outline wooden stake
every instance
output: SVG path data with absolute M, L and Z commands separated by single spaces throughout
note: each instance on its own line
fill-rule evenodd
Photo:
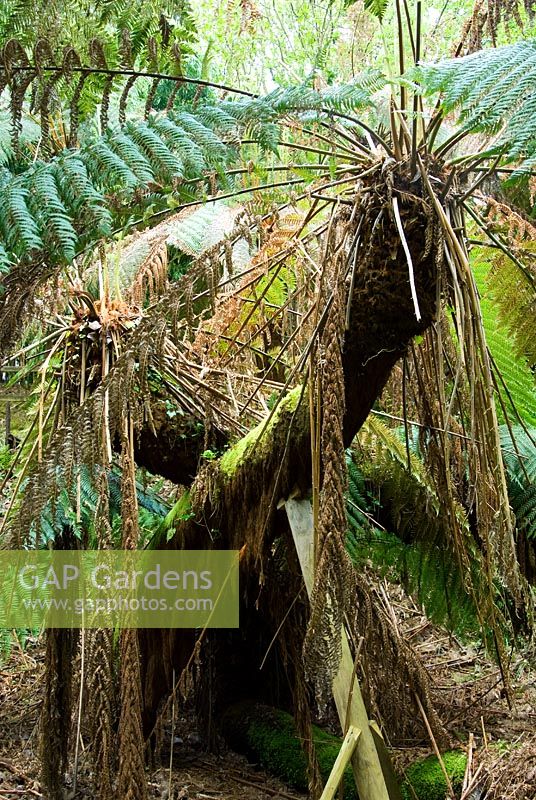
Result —
M 354 663 L 345 629 L 341 633 L 342 656 L 340 666 L 333 683 L 333 695 L 342 728 L 347 722 L 360 731 L 358 743 L 351 757 L 352 768 L 360 800 L 401 800 L 401 795 L 391 766 L 386 748 L 382 744 L 381 737 L 374 738 L 358 681 L 354 677 Z M 303 500 L 291 498 L 284 502 L 308 595 L 311 596 L 314 580 L 314 562 L 313 517 L 311 502 L 307 499 Z M 385 777 L 378 750 L 381 746 L 384 751 Z
M 355 750 L 361 731 L 354 726 L 350 726 L 344 739 L 342 745 L 322 794 L 320 800 L 333 800 L 336 792 L 343 778 L 345 770 Z

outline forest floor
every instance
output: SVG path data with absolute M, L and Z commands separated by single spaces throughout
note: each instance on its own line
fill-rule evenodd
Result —
M 389 588 L 389 599 L 400 631 L 419 653 L 432 679 L 434 701 L 441 718 L 454 740 L 467 743 L 471 734 L 473 789 L 466 797 L 484 797 L 477 787 L 490 786 L 487 797 L 498 800 L 534 800 L 536 793 L 536 675 L 526 659 L 518 655 L 512 659 L 511 672 L 516 707 L 509 709 L 498 668 L 479 648 L 462 643 L 446 631 L 430 622 L 410 599 L 394 586 Z M 170 782 L 169 745 L 161 767 L 150 773 L 150 797 L 171 800 L 295 800 L 304 797 L 231 750 L 217 756 L 206 752 L 190 718 L 178 716 L 175 731 L 173 761 Z M 38 769 L 38 724 L 43 682 L 44 654 L 42 642 L 30 640 L 23 649 L 15 643 L 8 661 L 0 667 L 0 800 L 43 798 Z M 433 752 L 430 742 L 415 739 L 397 743 L 392 754 L 399 773 L 412 762 Z M 76 798 L 91 798 L 89 775 L 82 752 L 79 765 Z M 171 729 L 167 725 L 166 734 L 170 739 Z

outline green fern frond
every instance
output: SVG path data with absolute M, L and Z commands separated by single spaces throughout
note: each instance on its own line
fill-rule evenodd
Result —
M 29 252 L 37 251 L 43 248 L 43 243 L 39 234 L 38 226 L 28 207 L 29 192 L 24 183 L 24 178 L 20 176 L 12 177 L 8 171 L 4 170 L 1 178 L 3 199 L 0 209 L 0 228 L 4 240 L 10 251 L 18 256 L 22 256 Z
M 36 169 L 31 178 L 29 192 L 29 206 L 35 219 L 38 223 L 41 237 L 48 252 L 52 254 L 58 253 L 68 264 L 74 258 L 77 239 L 77 235 L 70 217 L 65 208 L 55 179 L 54 168 L 47 164 L 41 164 Z
M 198 145 L 203 149 L 207 162 L 212 166 L 218 163 L 225 159 L 227 152 L 226 146 L 217 134 L 209 127 L 205 125 L 191 113 L 184 111 L 180 112 L 176 112 L 170 115 L 172 122 L 177 123 L 192 139 Z
M 153 166 L 156 174 L 171 178 L 184 176 L 184 165 L 181 159 L 175 154 L 170 149 L 154 130 L 145 123 L 141 122 L 135 123 L 127 123 L 125 131 L 143 152 L 146 157 Z
M 150 161 L 132 138 L 122 131 L 114 131 L 108 138 L 107 142 L 109 146 L 127 165 L 141 182 L 148 182 L 154 180 L 154 173 Z
M 7 274 L 12 266 L 12 261 L 9 256 L 4 244 L 0 242 L 0 274 Z
M 217 106 L 209 106 L 201 107 L 197 113 L 197 117 L 201 123 L 225 137 L 226 141 L 238 140 L 239 132 L 239 128 L 236 118 L 224 108 L 224 102 Z
M 505 464 L 510 501 L 515 515 L 518 526 L 528 538 L 536 539 L 536 427 L 531 428 L 528 432 L 520 426 L 511 426 L 515 444 L 512 440 L 510 432 L 506 426 L 502 426 L 500 430 L 503 458 Z
M 514 404 L 513 410 L 509 396 L 504 395 L 503 400 L 515 421 L 517 412 L 528 425 L 536 426 L 536 386 L 530 364 L 536 364 L 536 349 L 534 345 L 534 316 L 530 313 L 536 302 L 533 288 L 524 279 L 515 265 L 501 253 L 488 261 L 480 255 L 473 255 L 471 263 L 480 295 L 480 304 L 486 337 L 490 351 Z
M 168 142 L 173 149 L 179 154 L 184 163 L 187 175 L 201 174 L 207 167 L 203 149 L 183 128 L 176 124 L 169 118 L 163 116 L 161 117 L 151 117 L 148 121 L 148 125 L 156 130 L 165 142 Z
M 347 473 L 348 477 L 347 502 L 347 514 L 350 527 L 356 530 L 368 526 L 369 522 L 369 517 L 366 510 L 370 505 L 370 499 L 367 492 L 364 476 L 357 466 L 352 456 L 351 451 L 348 451 L 346 457 Z
M 98 140 L 86 150 L 81 153 L 82 157 L 95 186 L 100 187 L 110 187 L 125 188 L 132 191 L 139 185 L 139 181 L 132 169 L 110 148 L 105 140 Z
M 103 194 L 98 191 L 91 181 L 85 164 L 78 153 L 67 153 L 61 155 L 53 164 L 54 174 L 64 203 L 73 218 L 79 221 L 82 229 L 87 228 L 91 230 L 96 239 L 107 235 L 111 232 L 112 224 L 112 216 L 107 207 Z
M 90 469 L 84 467 L 79 472 L 79 505 L 77 499 L 77 487 L 63 487 L 54 501 L 49 501 L 35 526 L 34 534 L 41 548 L 57 541 L 59 537 L 68 531 L 77 538 L 81 538 L 83 534 L 93 530 L 95 509 L 98 505 L 98 496 Z M 137 499 L 140 511 L 145 512 L 144 520 L 147 525 L 151 521 L 155 530 L 169 511 L 169 506 L 160 499 L 152 490 L 143 487 L 138 480 L 136 486 Z M 108 473 L 108 480 L 110 523 L 121 515 L 121 475 L 113 470 Z M 58 480 L 61 486 L 61 475 Z
M 210 248 L 224 239 L 225 235 L 232 230 L 235 214 L 223 201 L 214 201 L 203 205 L 187 216 L 183 217 L 171 222 L 168 227 L 168 244 L 186 253 L 197 257 Z
M 506 46 L 480 51 L 462 58 L 445 60 L 435 64 L 421 65 L 413 74 L 429 94 L 437 92 L 442 93 L 442 106 L 445 113 L 458 110 L 463 131 L 482 131 L 492 135 L 500 132 L 498 146 L 505 148 L 509 160 L 526 159 L 519 169 L 519 174 L 528 169 L 530 160 L 536 156 L 536 39 L 530 39 Z
M 210 115 L 216 124 L 221 124 L 224 130 L 232 131 L 231 119 L 235 119 L 247 131 L 267 150 L 276 151 L 279 126 L 275 124 L 287 115 L 320 114 L 331 111 L 344 114 L 372 106 L 372 94 L 385 85 L 385 78 L 379 69 L 370 69 L 353 78 L 353 82 L 337 86 L 331 86 L 321 91 L 317 91 L 306 84 L 288 88 L 278 88 L 263 97 L 259 97 L 222 102 L 219 107 L 218 114 L 224 114 L 219 121 L 212 109 L 202 109 L 201 114 Z
M 158 549 L 160 545 L 168 541 L 175 533 L 175 527 L 178 522 L 190 518 L 191 514 L 191 503 L 189 491 L 185 491 L 161 521 L 146 545 L 147 549 Z

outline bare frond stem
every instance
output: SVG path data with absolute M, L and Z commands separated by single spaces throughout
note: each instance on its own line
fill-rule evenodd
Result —
M 416 39 L 414 36 L 410 12 L 407 0 L 403 0 L 403 4 L 410 41 L 414 63 L 417 64 L 419 59 L 420 44 L 419 39 L 420 33 L 419 28 L 419 24 L 417 24 L 417 28 Z M 419 19 L 420 14 L 419 9 L 417 13 Z M 419 6 L 420 2 L 416 5 Z
M 410 172 L 413 177 L 416 166 L 417 138 L 418 126 L 418 120 L 417 116 L 419 105 L 419 95 L 415 91 L 413 99 L 412 139 L 411 150 Z M 416 36 L 416 42 L 414 45 L 414 53 L 415 65 L 420 59 L 421 33 L 421 0 L 418 0 L 417 5 Z M 407 0 L 403 0 L 406 11 L 409 17 L 407 9 Z M 409 19 L 408 24 L 409 27 Z M 411 34 L 411 26 L 410 31 Z
M 328 113 L 335 117 L 348 120 L 352 122 L 368 132 L 374 141 L 383 147 L 386 152 L 390 157 L 394 157 L 394 154 L 392 150 L 382 137 L 375 131 L 360 119 L 353 116 L 330 110 Z
M 475 442 L 475 438 L 454 431 L 424 424 L 417 421 L 408 419 L 407 423 L 425 430 L 429 430 L 458 438 L 472 443 Z M 404 417 L 395 415 L 375 409 L 371 409 L 371 414 L 404 423 Z M 477 445 L 480 442 L 476 441 Z
M 400 0 L 396 0 L 395 4 L 398 30 L 398 45 L 399 67 L 400 75 L 403 75 L 405 71 L 404 48 L 404 35 L 401 11 Z M 406 111 L 406 87 L 401 83 L 400 90 L 400 107 L 402 112 Z
M 493 163 L 489 166 L 487 170 L 482 173 L 478 178 L 464 193 L 460 198 L 460 202 L 463 202 L 471 196 L 478 188 L 495 170 L 498 165 L 503 154 L 502 150 L 497 156 Z
M 225 92 L 236 94 L 253 99 L 258 96 L 253 93 L 218 83 L 196 78 L 151 72 L 117 68 L 115 69 L 96 67 L 82 66 L 78 67 L 72 66 L 68 70 L 73 73 L 89 74 L 97 74 L 109 76 L 135 77 L 168 80 L 173 82 L 191 84 L 203 87 L 207 87 L 221 90 Z M 53 65 L 40 65 L 39 70 L 42 72 L 65 72 L 64 67 Z M 11 72 L 28 72 L 29 66 L 14 66 L 9 68 Z M 0 66 L 0 74 L 4 72 L 4 68 Z
M 416 319 L 420 321 L 422 317 L 421 314 L 416 291 L 414 272 L 412 258 L 403 228 L 398 205 L 398 199 L 393 195 L 392 204 L 395 220 L 408 265 L 410 286 Z

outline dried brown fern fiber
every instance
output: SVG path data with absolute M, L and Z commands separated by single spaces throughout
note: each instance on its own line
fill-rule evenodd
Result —
M 344 377 L 342 363 L 342 350 L 346 317 L 343 296 L 345 265 L 342 261 L 342 249 L 339 237 L 344 241 L 348 235 L 347 230 L 338 231 L 335 224 L 326 246 L 325 268 L 333 293 L 333 302 L 319 343 L 320 373 L 320 403 L 317 413 L 321 420 L 320 443 L 315 436 L 314 444 L 322 449 L 321 467 L 322 472 L 319 496 L 318 527 L 314 534 L 316 549 L 314 554 L 315 582 L 311 597 L 311 618 L 304 643 L 304 656 L 306 671 L 316 684 L 319 698 L 325 702 L 331 691 L 331 684 L 341 659 L 341 646 L 340 633 L 344 621 L 346 590 L 351 580 L 351 571 L 347 554 L 341 539 L 345 526 L 344 494 L 345 488 L 345 464 L 342 425 L 344 414 Z
M 147 800 L 147 785 L 145 771 L 145 746 L 141 716 L 143 704 L 140 670 L 140 656 L 137 630 L 132 627 L 121 630 L 120 641 L 120 657 L 121 661 L 120 684 L 119 759 L 117 783 L 117 792 L 121 800 Z M 134 430 L 133 421 L 130 415 L 124 419 L 122 434 L 122 544 L 124 550 L 135 550 L 139 540 L 139 530 L 134 453 Z
M 455 206 L 445 212 L 432 189 L 427 175 L 423 173 L 428 192 L 445 233 L 450 260 L 458 277 L 459 285 L 465 288 L 460 298 L 461 304 L 460 312 L 465 322 L 464 339 L 462 343 L 468 375 L 471 409 L 472 439 L 480 441 L 480 446 L 471 448 L 471 470 L 474 499 L 479 517 L 481 535 L 486 542 L 484 550 L 485 572 L 489 588 L 488 611 L 507 692 L 509 692 L 509 684 L 493 596 L 493 576 L 498 565 L 515 599 L 520 597 L 520 580 L 513 549 L 512 528 L 504 470 L 500 453 L 500 446 L 496 414 L 492 396 L 493 387 L 485 337 L 482 327 L 478 298 L 463 239 L 456 233 L 464 230 L 460 207 Z M 491 508 L 496 510 L 495 516 L 490 516 Z M 448 213 L 453 214 L 453 222 L 449 221 Z

